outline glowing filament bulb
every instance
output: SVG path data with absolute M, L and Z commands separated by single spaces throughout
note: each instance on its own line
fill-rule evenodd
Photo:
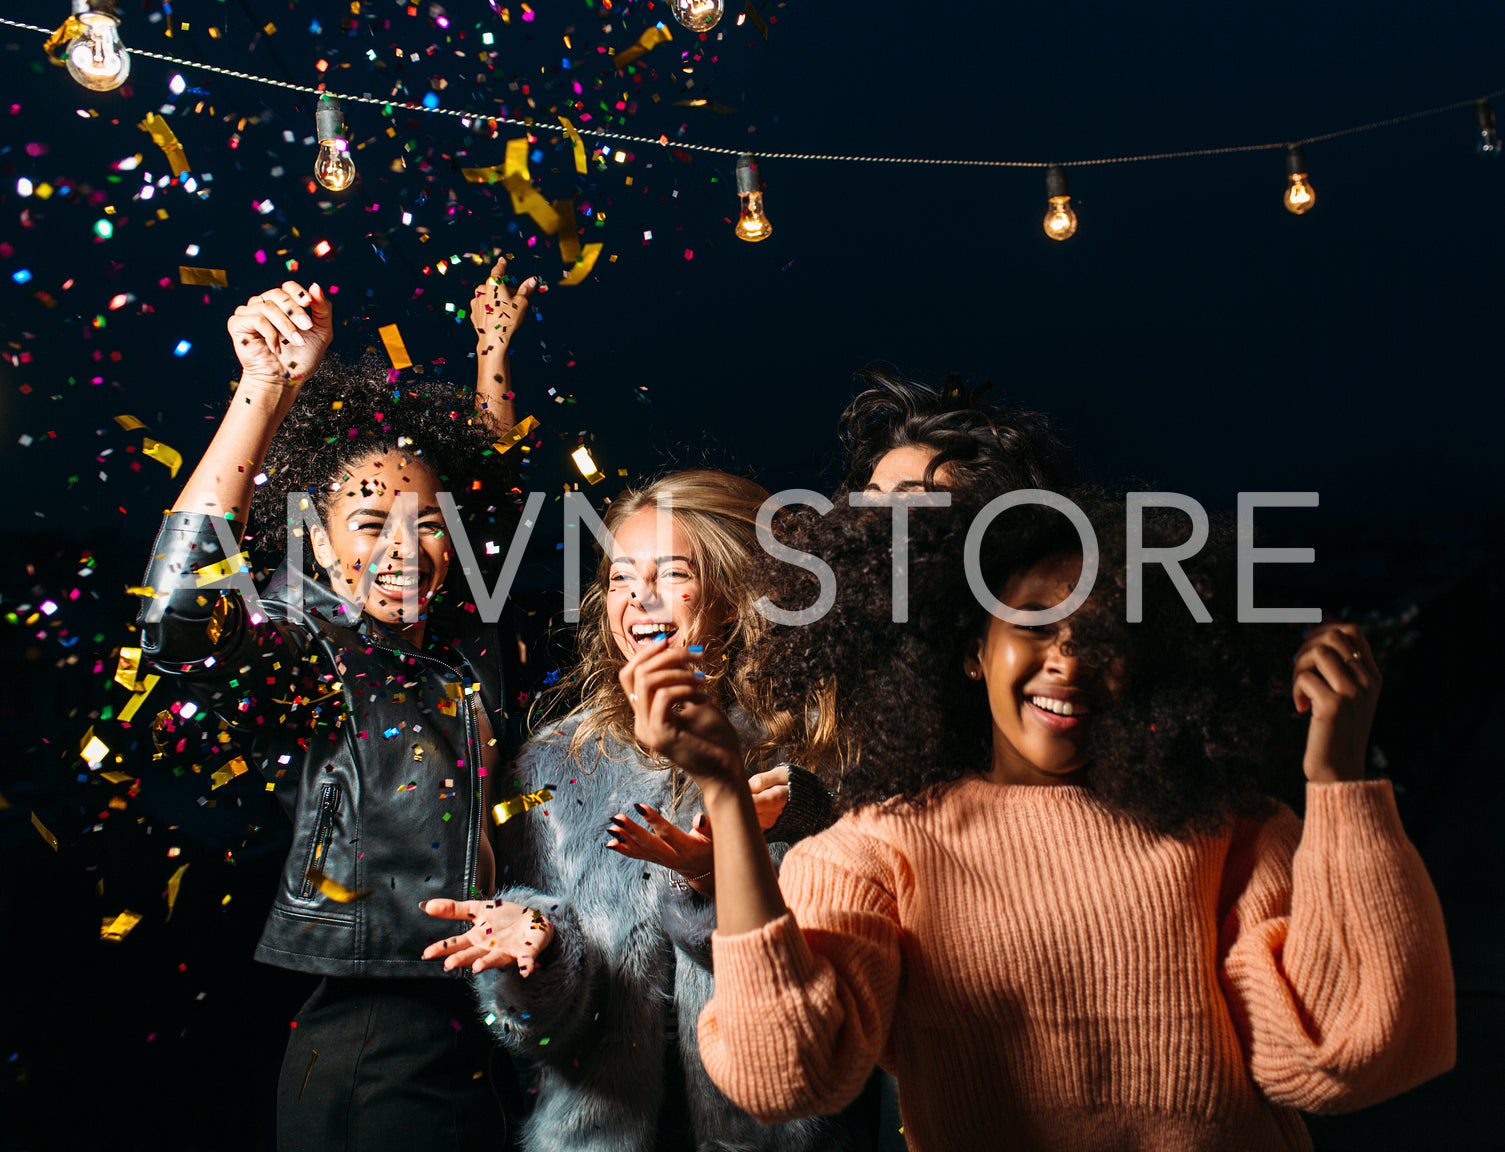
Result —
M 64 50 L 64 60 L 69 73 L 81 86 L 94 91 L 109 91 L 120 87 L 130 75 L 130 58 L 119 38 L 118 21 L 113 0 L 73 0 L 71 21 L 78 26 L 78 32 L 67 44 Z
M 346 129 L 338 100 L 322 94 L 316 108 L 316 131 L 320 145 L 314 169 L 315 180 L 326 189 L 337 192 L 346 190 L 355 182 L 356 168 L 350 156 Z
M 720 20 L 724 12 L 724 0 L 671 0 L 671 9 L 676 20 L 683 26 L 693 31 L 704 32 L 714 27 Z
M 741 203 L 739 219 L 734 232 L 741 239 L 751 242 L 761 241 L 772 234 L 772 226 L 763 211 L 763 190 L 758 167 L 750 154 L 743 154 L 739 157 L 736 169 L 737 189 Z
M 1288 185 L 1284 195 L 1284 205 L 1287 211 L 1299 215 L 1308 212 L 1315 204 L 1315 191 L 1307 181 L 1306 162 L 1303 148 L 1299 145 L 1290 145 L 1287 152 L 1287 165 Z
M 1078 219 L 1072 207 L 1066 173 L 1060 165 L 1052 164 L 1047 171 L 1048 206 L 1043 222 L 1045 234 L 1053 240 L 1063 241 L 1075 234 L 1078 226 Z
M 1496 130 L 1495 114 L 1488 99 L 1479 99 L 1475 105 L 1476 124 L 1478 131 L 1476 150 L 1480 155 L 1489 155 L 1498 156 L 1505 152 Z

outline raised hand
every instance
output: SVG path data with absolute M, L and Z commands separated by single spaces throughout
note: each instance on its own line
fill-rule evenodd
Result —
M 1303 767 L 1308 781 L 1320 783 L 1360 780 L 1364 777 L 1367 746 L 1382 681 L 1367 639 L 1356 625 L 1348 623 L 1326 623 L 1311 631 L 1298 651 L 1294 664 L 1292 692 L 1297 712 L 1311 715 Z
M 692 887 L 706 896 L 712 892 L 713 849 L 708 821 L 703 813 L 697 814 L 689 832 L 680 829 L 654 809 L 638 803 L 636 809 L 648 827 L 641 826 L 621 813 L 614 815 L 608 830 L 613 838 L 606 846 L 624 856 L 660 865 L 677 873 Z
M 781 765 L 773 769 L 755 774 L 748 779 L 748 788 L 753 798 L 760 828 L 766 832 L 776 824 L 788 801 L 790 793 L 790 776 L 788 765 Z
M 483 358 L 503 354 L 524 317 L 533 293 L 538 287 L 537 277 L 530 277 L 513 289 L 504 281 L 508 261 L 502 256 L 494 264 L 486 280 L 475 288 L 471 302 L 470 318 L 477 335 L 477 356 Z
M 745 790 L 742 746 L 733 726 L 704 690 L 704 675 L 692 666 L 704 655 L 700 646 L 670 647 L 662 637 L 640 649 L 619 671 L 619 681 L 634 710 L 634 735 L 644 747 L 670 758 L 700 784 L 704 792 L 708 786 L 731 783 Z
M 535 969 L 538 957 L 554 938 L 553 926 L 541 913 L 514 903 L 471 900 L 430 899 L 422 905 L 426 913 L 439 919 L 473 921 L 469 930 L 430 945 L 421 955 L 425 960 L 445 956 L 444 969 L 451 970 L 468 964 L 475 973 L 516 963 L 520 975 L 526 977 Z
M 314 283 L 306 290 L 297 282 L 289 281 L 255 296 L 237 308 L 226 324 L 242 369 L 242 380 L 263 384 L 296 385 L 311 376 L 320 363 L 333 337 L 332 304 L 320 286 Z

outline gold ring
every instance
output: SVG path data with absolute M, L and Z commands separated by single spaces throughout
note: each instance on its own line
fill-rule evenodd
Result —
M 1351 652 L 1351 657 L 1355 660 L 1362 660 L 1362 652 L 1355 650 Z
M 638 695 L 635 693 L 629 693 L 628 696 L 629 702 L 635 703 L 638 699 Z

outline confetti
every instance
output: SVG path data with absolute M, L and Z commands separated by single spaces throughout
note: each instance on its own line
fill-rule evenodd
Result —
M 134 691 L 132 698 L 122 708 L 117 717 L 120 722 L 128 722 L 132 720 L 139 709 L 144 703 L 160 679 L 158 674 L 149 674 Z
M 218 269 L 184 266 L 179 266 L 180 283 L 185 285 L 224 288 L 229 286 L 226 271 L 222 269 Z
M 535 417 L 531 415 L 525 417 L 511 428 L 507 434 L 494 443 L 494 447 L 499 454 L 505 453 L 529 436 L 533 431 L 539 427 L 539 420 Z
M 769 38 L 769 26 L 750 0 L 746 0 L 745 5 L 746 14 L 762 35 L 766 42 Z
M 142 919 L 142 915 L 129 910 L 124 910 L 113 918 L 105 917 L 102 923 L 100 934 L 101 940 L 118 942 L 124 940 Z
M 180 177 L 190 168 L 183 149 L 170 126 L 156 112 L 151 112 L 137 125 L 141 130 L 148 133 L 165 154 L 174 175 Z
M 170 920 L 178 897 L 182 879 L 190 865 L 186 863 L 175 870 L 167 884 L 166 894 L 168 911 L 166 919 Z
M 496 824 L 501 825 L 510 819 L 547 802 L 553 798 L 553 792 L 547 786 L 536 791 L 520 795 L 501 802 L 493 807 L 493 816 Z
M 400 370 L 411 367 L 413 363 L 406 349 L 397 325 L 391 324 L 379 328 L 379 334 L 394 369 Z
M 661 22 L 644 31 L 635 44 L 613 56 L 615 66 L 619 71 L 644 56 L 655 47 L 662 43 L 669 42 L 672 38 L 667 27 Z
M 570 119 L 561 115 L 559 120 L 572 144 L 574 162 L 577 173 L 583 175 L 587 173 L 587 156 L 583 141 Z
M 114 416 L 115 420 L 120 427 L 126 431 L 130 431 L 146 427 L 144 423 L 132 415 L 126 414 Z
M 243 757 L 238 756 L 211 775 L 211 791 L 223 786 L 235 778 L 246 773 L 249 769 Z
M 594 242 L 584 245 L 579 259 L 560 282 L 560 286 L 574 286 L 583 282 L 591 273 L 598 258 L 604 247 L 603 243 Z
M 305 873 L 304 878 L 315 885 L 324 895 L 339 903 L 349 903 L 362 900 L 370 895 L 370 890 L 356 891 L 348 888 L 329 878 L 318 867 L 311 867 Z
M 56 837 L 43 823 L 34 811 L 30 815 L 31 824 L 54 851 L 58 851 L 58 842 Z
M 176 449 L 146 436 L 143 440 L 142 450 L 143 454 L 162 463 L 169 468 L 170 476 L 175 477 L 182 463 L 182 456 Z
M 196 586 L 200 588 L 244 571 L 249 571 L 249 559 L 243 551 L 234 555 L 197 569 L 194 573 Z

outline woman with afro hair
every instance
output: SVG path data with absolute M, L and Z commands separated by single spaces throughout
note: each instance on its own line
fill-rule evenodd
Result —
M 163 523 L 144 582 L 156 591 L 141 613 L 143 656 L 159 674 L 174 677 L 217 715 L 277 796 L 292 821 L 292 845 L 255 955 L 263 962 L 324 977 L 294 1022 L 278 1086 L 277 1143 L 280 1150 L 511 1147 L 501 1098 L 517 1099 L 516 1076 L 474 1014 L 465 982 L 421 954 L 437 935 L 421 908 L 424 899 L 490 893 L 496 881 L 484 786 L 506 761 L 499 634 L 463 600 L 455 537 L 466 528 L 510 535 L 511 496 L 493 444 L 511 421 L 505 350 L 532 285 L 506 289 L 499 268 L 477 296 L 482 375 L 475 393 L 420 379 L 399 381 L 373 353 L 354 365 L 322 360 L 333 334 L 332 304 L 320 286 L 287 282 L 250 299 L 227 322 L 242 373 L 216 434 Z M 246 574 L 248 508 L 262 549 L 285 549 L 286 557 L 259 590 Z
M 852 750 L 833 827 L 793 848 L 776 880 L 758 852 L 734 732 L 699 688 L 692 656 L 662 647 L 643 652 L 622 670 L 640 741 L 674 760 L 700 784 L 713 830 L 718 926 L 713 942 L 717 992 L 698 1022 L 702 1056 L 713 1081 L 764 1122 L 840 1109 L 878 1061 L 897 1074 L 906 1138 L 913 1149 L 1310 1149 L 1299 1111 L 1351 1111 L 1405 1090 L 1451 1067 L 1455 1042 L 1453 984 L 1441 911 L 1422 862 L 1402 831 L 1389 782 L 1364 779 L 1366 746 L 1381 677 L 1366 639 L 1352 624 L 1321 624 L 1302 640 L 1292 664 L 1281 653 L 1284 631 L 1235 624 L 1232 533 L 1218 527 L 1175 585 L 1149 586 L 1142 623 L 1126 624 L 1125 505 L 1079 495 L 1099 548 L 1096 584 L 1076 612 L 1054 619 L 1089 567 L 1077 529 L 1058 514 L 1020 510 L 994 520 L 975 553 L 976 597 L 965 563 L 972 508 L 927 508 L 910 519 L 908 624 L 892 623 L 890 512 L 843 507 L 795 526 L 788 542 L 830 564 L 839 588 L 835 607 L 815 625 L 772 628 L 756 656 L 785 706 L 821 687 L 834 695 Z M 809 572 L 770 564 L 762 583 L 772 602 L 794 610 L 816 598 Z M 1143 544 L 1173 548 L 1187 538 L 1174 510 L 1144 509 Z M 1305 822 L 1270 796 L 1300 759 L 1306 780 Z M 1306 726 L 1284 719 L 1276 709 L 1282 682 Z M 1193 590 L 1213 619 L 1197 624 L 1183 597 Z

